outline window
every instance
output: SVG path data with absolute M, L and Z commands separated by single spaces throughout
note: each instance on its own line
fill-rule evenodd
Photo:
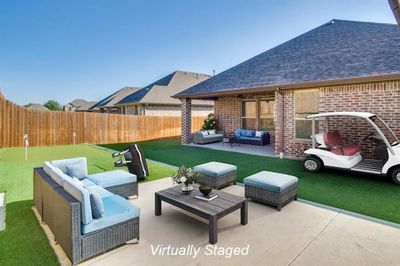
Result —
M 242 116 L 241 118 L 242 122 L 242 128 L 245 129 L 252 129 L 252 130 L 256 129 L 256 101 L 254 100 L 246 100 L 242 101 L 242 108 L 241 112 Z
M 260 119 L 259 121 L 261 130 L 265 130 L 269 132 L 273 131 L 275 130 L 274 117 L 274 106 L 275 102 L 272 100 L 265 99 L 261 99 L 260 102 Z
M 295 138 L 300 139 L 309 139 L 312 134 L 312 121 L 304 118 L 309 115 L 319 113 L 319 90 L 303 90 L 301 91 L 295 91 L 294 94 L 295 119 Z M 319 128 L 319 123 L 316 119 L 315 127 L 317 132 Z

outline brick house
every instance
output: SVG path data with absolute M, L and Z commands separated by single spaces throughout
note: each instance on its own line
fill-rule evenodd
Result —
M 143 115 L 164 116 L 181 116 L 180 102 L 178 99 L 172 98 L 172 96 L 209 78 L 209 75 L 184 71 L 176 71 L 140 89 L 135 91 L 121 99 L 112 106 L 119 108 L 123 114 Z M 209 100 L 193 100 L 192 105 L 193 116 L 205 116 L 213 111 L 214 102 Z
M 400 30 L 397 25 L 339 20 L 333 20 L 250 59 L 184 91 L 176 95 L 182 102 L 182 143 L 190 143 L 190 108 L 192 99 L 213 99 L 215 103 L 215 114 L 218 121 L 218 128 L 228 134 L 239 128 L 263 130 L 267 130 L 273 135 L 276 155 L 282 152 L 289 157 L 302 157 L 304 150 L 311 146 L 311 121 L 305 119 L 305 116 L 321 112 L 346 111 L 363 111 L 376 113 L 389 123 L 396 134 L 400 135 Z M 339 130 L 349 143 L 360 144 L 366 134 L 372 130 L 366 122 L 352 119 L 329 119 L 329 129 Z M 369 155 L 372 145 L 370 143 L 363 143 L 363 152 Z M 324 130 L 324 121 L 319 121 L 320 132 Z

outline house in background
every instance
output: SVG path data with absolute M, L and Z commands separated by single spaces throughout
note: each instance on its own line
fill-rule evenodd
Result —
M 81 107 L 88 103 L 89 102 L 83 99 L 76 99 L 68 103 L 63 106 L 63 111 L 69 112 L 70 111 L 75 111 Z
M 87 101 L 86 103 L 76 109 L 75 108 L 75 112 L 89 112 L 93 111 L 90 109 L 97 103 L 93 101 Z
M 182 101 L 182 143 L 190 143 L 191 107 L 195 100 L 213 98 L 215 102 L 215 114 L 218 121 L 218 128 L 227 134 L 241 128 L 248 129 L 267 130 L 274 135 L 275 153 L 293 157 L 303 157 L 303 151 L 311 146 L 311 121 L 304 119 L 308 115 L 318 113 L 340 111 L 362 111 L 376 113 L 390 124 L 395 133 L 400 136 L 400 30 L 398 25 L 338 20 L 334 20 L 252 58 L 182 92 L 174 96 Z M 350 143 L 360 144 L 365 136 L 373 130 L 366 122 L 350 119 L 345 121 L 329 120 L 329 130 L 338 129 Z M 319 121 L 321 131 L 325 129 L 324 125 L 325 121 Z
M 49 109 L 48 109 L 44 106 L 40 104 L 34 103 L 32 104 L 31 104 L 27 106 L 26 105 L 26 109 L 30 110 L 41 111 L 49 111 Z
M 159 80 L 136 91 L 127 96 L 114 105 L 121 108 L 121 112 L 125 114 L 142 115 L 167 116 L 181 116 L 181 109 L 180 100 L 172 98 L 172 96 L 192 86 L 210 78 L 210 76 L 205 74 L 195 73 L 183 71 L 175 71 Z M 192 114 L 195 116 L 205 116 L 213 111 L 213 101 L 207 100 L 195 100 L 192 104 Z
M 139 90 L 139 87 L 125 87 L 103 99 L 98 102 L 93 106 L 92 106 L 90 110 L 93 111 L 104 113 L 115 113 L 119 114 L 122 113 L 120 107 L 114 105 L 123 99 L 127 96 Z

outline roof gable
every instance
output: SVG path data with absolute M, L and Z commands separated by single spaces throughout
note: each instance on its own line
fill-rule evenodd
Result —
M 168 104 L 179 104 L 179 100 L 171 98 L 174 95 L 182 91 L 183 90 L 203 81 L 209 78 L 211 76 L 204 74 L 181 71 L 176 71 L 156 81 L 129 95 L 120 101 L 119 100 L 118 105 L 131 104 L 142 102 L 143 103 Z
M 89 108 L 92 109 L 106 107 L 111 107 L 113 106 L 121 100 L 132 93 L 139 90 L 139 88 L 137 87 L 125 87 L 105 98 L 96 103 L 93 107 Z
M 176 95 L 178 97 L 200 94 L 204 95 L 244 89 L 293 84 L 329 80 L 336 80 L 348 78 L 400 73 L 400 30 L 397 25 L 339 20 L 333 20 L 254 57 L 219 74 Z

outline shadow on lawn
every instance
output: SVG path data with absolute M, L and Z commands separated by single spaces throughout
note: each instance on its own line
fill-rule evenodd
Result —
M 20 201 L 8 203 L 6 206 L 6 230 L 1 232 L 0 233 L 0 245 L 1 249 L 0 256 L 0 265 L 59 265 L 58 261 L 48 242 L 48 240 L 41 227 L 32 209 L 33 204 L 32 200 L 26 200 L 24 201 Z

